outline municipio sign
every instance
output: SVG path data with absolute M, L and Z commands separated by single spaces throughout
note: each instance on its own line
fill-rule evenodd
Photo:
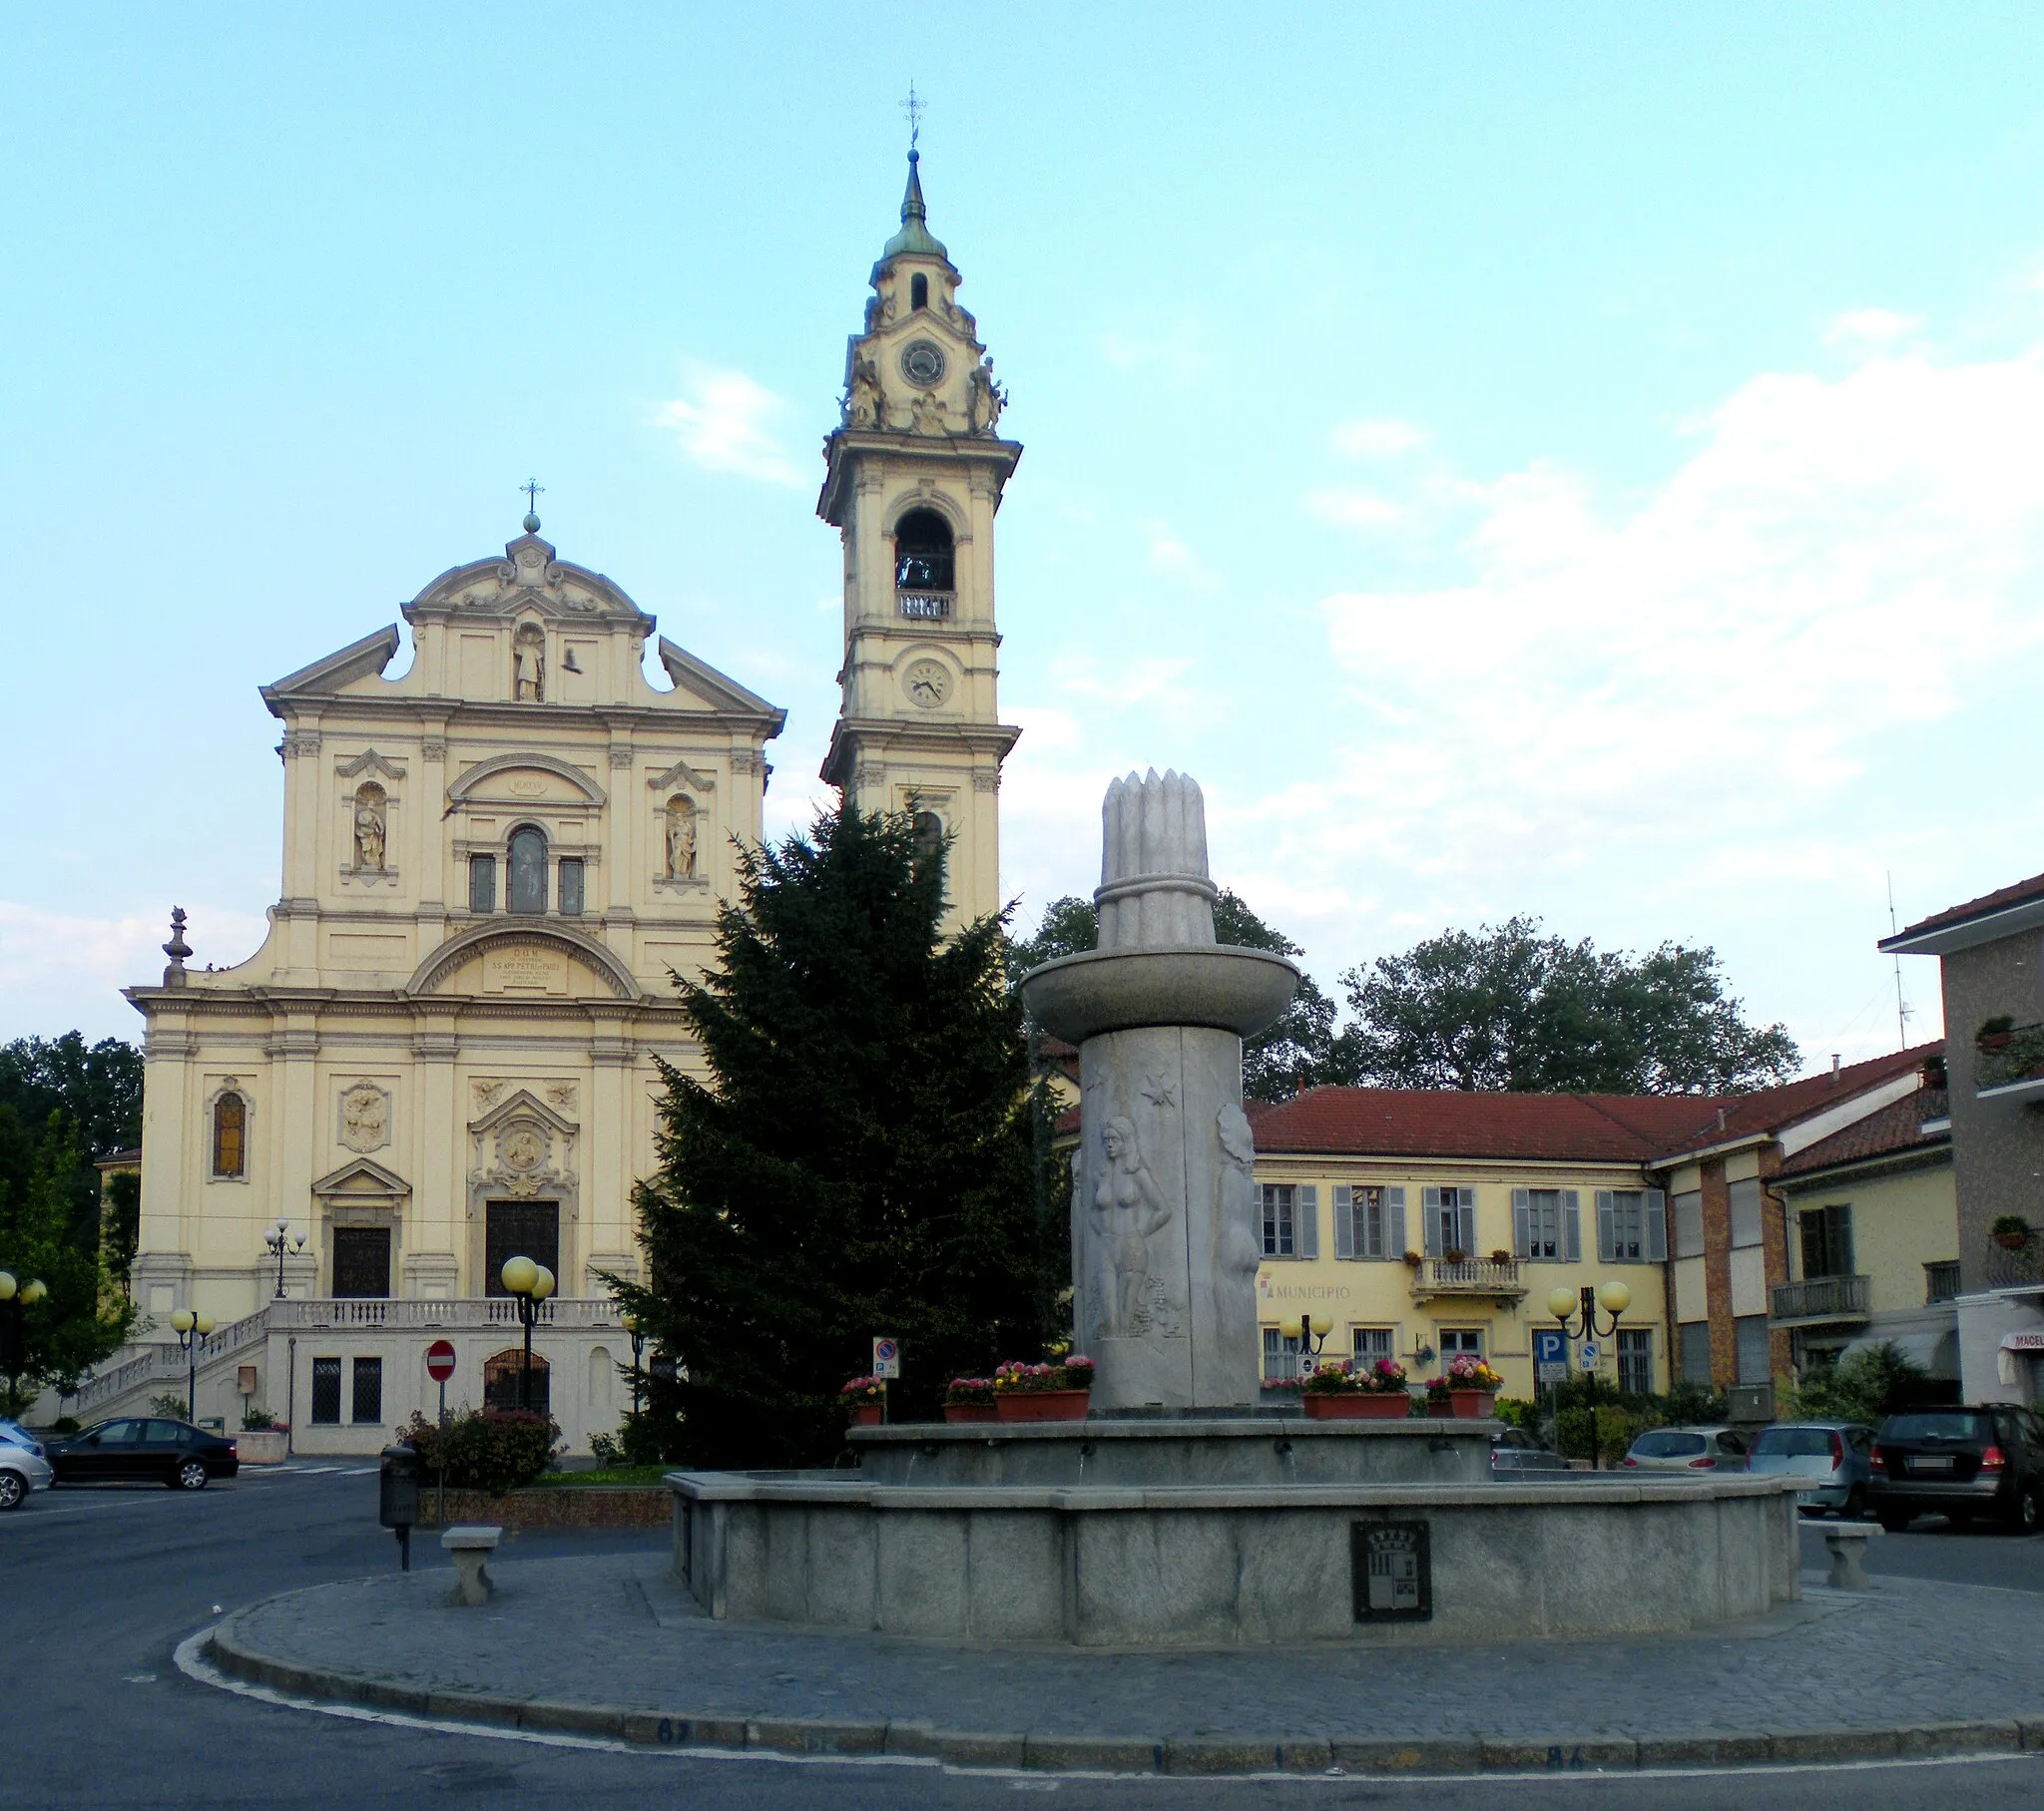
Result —
M 443 1383 L 454 1374 L 456 1366 L 456 1352 L 452 1343 L 444 1338 L 435 1341 L 426 1349 L 425 1363 L 429 1376 L 437 1382 Z
M 873 1341 L 872 1376 L 883 1379 L 898 1379 L 900 1375 L 900 1357 L 898 1343 L 894 1338 L 876 1337 Z

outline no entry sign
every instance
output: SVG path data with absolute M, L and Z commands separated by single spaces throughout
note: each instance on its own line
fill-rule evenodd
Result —
M 456 1365 L 456 1353 L 453 1344 L 449 1340 L 441 1339 L 433 1342 L 426 1350 L 425 1363 L 429 1376 L 436 1381 L 444 1383 L 454 1372 Z

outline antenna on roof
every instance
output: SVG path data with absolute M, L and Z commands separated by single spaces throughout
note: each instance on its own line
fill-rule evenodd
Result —
M 1904 1002 L 1902 975 L 1899 958 L 1900 952 L 1896 951 L 1893 956 L 1899 1042 L 1898 1048 L 1908 1048 L 1907 1021 L 1911 1011 Z M 1899 934 L 1892 890 L 1892 870 L 1887 872 L 1887 893 L 1892 936 Z

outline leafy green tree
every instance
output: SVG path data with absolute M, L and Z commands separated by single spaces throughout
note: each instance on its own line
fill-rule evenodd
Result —
M 1890 1342 L 1882 1342 L 1859 1352 L 1838 1364 L 1813 1368 L 1793 1392 L 1793 1413 L 1801 1418 L 1858 1422 L 1877 1427 L 1885 1417 L 1930 1400 L 1936 1387 L 1928 1372 Z
M 718 968 L 700 984 L 679 983 L 685 1017 L 702 1048 L 708 1082 L 666 1066 L 658 1170 L 636 1194 L 650 1268 L 644 1288 L 613 1283 L 683 1374 L 656 1380 L 631 1446 L 710 1467 L 827 1463 L 841 1448 L 840 1385 L 870 1368 L 870 1339 L 885 1333 L 903 1342 L 902 1406 L 933 1414 L 948 1378 L 1040 1352 L 1070 1260 L 1062 1190 L 1041 1185 L 1038 1131 L 1048 1100 L 1030 1085 L 1021 1010 L 1002 973 L 1002 921 L 988 916 L 947 937 L 941 929 L 948 850 L 919 844 L 907 815 L 873 816 L 846 807 L 819 815 L 807 833 L 741 856 L 740 899 L 718 915 Z
M 1516 917 L 1475 933 L 1451 931 L 1341 976 L 1354 1021 L 1345 1053 L 1357 1079 L 1382 1087 L 1543 1092 L 1689 1094 L 1748 1091 L 1791 1078 L 1800 1058 L 1785 1027 L 1748 1025 L 1740 1001 L 1728 997 L 1717 953 L 1670 943 L 1637 957 L 1541 934 L 1538 919 Z
M 97 1250 L 99 1239 L 98 1175 L 93 1164 L 117 1150 L 138 1145 L 141 1137 L 144 1062 L 139 1049 L 113 1038 L 89 1046 L 75 1030 L 52 1040 L 25 1037 L 0 1047 L 0 1106 L 11 1108 L 33 1139 L 54 1114 L 62 1113 L 76 1132 L 77 1165 L 62 1181 L 70 1237 L 84 1250 Z
M 1353 1066 L 1347 1047 L 1335 1032 L 1335 1004 L 1304 974 L 1290 1007 L 1275 1027 L 1244 1044 L 1244 1089 L 1249 1098 L 1275 1102 L 1291 1096 L 1299 1087 L 1347 1081 Z M 1098 915 L 1091 901 L 1067 895 L 1049 903 L 1034 937 L 1009 945 L 1008 970 L 1015 982 L 1029 969 L 1057 957 L 1095 948 L 1098 940 Z M 1217 941 L 1298 959 L 1304 950 L 1263 921 L 1234 891 L 1223 889 L 1213 907 Z
M 61 1112 L 50 1115 L 40 1139 L 30 1141 L 13 1107 L 0 1104 L 0 1266 L 22 1282 L 39 1279 L 48 1291 L 43 1301 L 19 1307 L 20 1350 L 7 1354 L 6 1413 L 17 1413 L 46 1386 L 71 1391 L 83 1372 L 119 1348 L 133 1321 L 132 1306 L 111 1296 L 96 1248 L 81 1248 L 71 1221 L 70 1185 L 79 1167 L 78 1133 Z

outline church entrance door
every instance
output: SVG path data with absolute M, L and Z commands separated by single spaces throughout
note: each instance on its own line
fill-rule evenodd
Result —
M 342 1226 L 333 1229 L 333 1296 L 339 1298 L 387 1298 L 390 1294 L 390 1227 Z

